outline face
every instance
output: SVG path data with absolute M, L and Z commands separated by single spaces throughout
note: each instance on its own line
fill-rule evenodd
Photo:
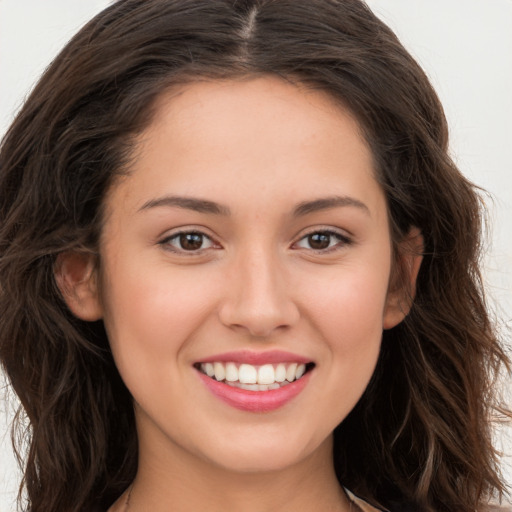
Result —
M 391 247 L 385 197 L 374 177 L 371 154 L 353 117 L 325 96 L 269 77 L 243 81 L 194 83 L 159 99 L 155 120 L 139 138 L 135 162 L 128 176 L 121 179 L 106 197 L 107 215 L 100 246 L 101 269 L 96 307 L 106 326 L 116 364 L 134 399 L 142 455 L 150 452 L 156 457 L 179 453 L 216 466 L 243 472 L 282 469 L 315 454 L 330 441 L 331 432 L 353 408 L 369 382 L 377 360 L 383 328 L 394 326 L 402 317 L 390 292 Z

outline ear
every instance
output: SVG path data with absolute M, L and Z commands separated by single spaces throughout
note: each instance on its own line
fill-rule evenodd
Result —
M 400 323 L 408 314 L 412 306 L 416 291 L 416 282 L 423 257 L 424 241 L 422 234 L 418 228 L 412 227 L 404 239 L 399 243 L 397 259 L 394 263 L 394 268 L 390 282 L 383 318 L 383 329 L 390 329 Z
M 66 303 L 73 314 L 77 317 L 83 320 L 92 322 L 102 318 L 102 310 L 99 295 L 95 259 L 94 254 L 78 252 L 66 252 L 58 255 L 54 268 L 54 273 L 57 284 Z

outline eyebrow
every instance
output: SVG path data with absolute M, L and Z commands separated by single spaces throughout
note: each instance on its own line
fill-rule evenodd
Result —
M 220 215 L 226 216 L 230 215 L 230 211 L 228 207 L 219 204 L 212 201 L 202 199 L 178 196 L 166 196 L 148 201 L 138 210 L 141 211 L 157 207 L 176 207 L 195 211 L 201 213 Z
M 231 213 L 228 207 L 212 201 L 203 199 L 179 196 L 165 196 L 147 201 L 139 210 L 140 211 L 160 207 L 176 207 L 195 211 L 201 213 L 229 216 Z M 298 204 L 293 211 L 293 216 L 298 217 L 324 210 L 339 207 L 355 207 L 370 215 L 369 209 L 364 203 L 357 199 L 347 196 L 332 196 L 309 201 L 305 201 Z
M 315 200 L 302 202 L 298 204 L 294 210 L 293 215 L 295 217 L 303 216 L 309 214 L 328 209 L 339 207 L 355 207 L 362 210 L 367 214 L 370 215 L 370 210 L 364 203 L 357 199 L 347 196 L 330 196 L 332 197 L 320 198 Z

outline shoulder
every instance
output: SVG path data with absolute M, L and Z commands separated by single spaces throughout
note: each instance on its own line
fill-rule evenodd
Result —
M 346 489 L 345 488 L 348 498 L 363 512 L 418 512 L 416 508 L 413 506 L 405 504 L 393 504 L 392 509 L 380 509 L 376 508 Z M 512 512 L 512 503 L 499 505 L 497 504 L 491 504 L 487 505 L 481 509 L 479 509 L 479 512 Z

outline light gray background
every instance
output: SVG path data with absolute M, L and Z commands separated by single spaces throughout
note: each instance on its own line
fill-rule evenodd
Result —
M 369 4 L 379 16 L 391 26 L 428 73 L 442 100 L 451 128 L 453 156 L 463 171 L 475 182 L 489 191 L 495 199 L 488 204 L 494 226 L 486 268 L 489 293 L 505 322 L 512 328 L 512 0 L 368 0 Z M 4 133 L 24 98 L 46 66 L 78 28 L 97 12 L 109 4 L 108 0 L 0 0 L 0 134 Z M 11 450 L 7 426 L 15 404 L 12 400 L 6 401 L 2 386 L 0 392 L 0 512 L 13 512 L 16 487 L 19 476 Z M 510 428 L 497 431 L 497 438 L 509 455 L 503 458 L 503 467 L 507 482 L 512 483 L 512 437 Z M 505 388 L 510 392 L 512 380 L 505 380 Z

